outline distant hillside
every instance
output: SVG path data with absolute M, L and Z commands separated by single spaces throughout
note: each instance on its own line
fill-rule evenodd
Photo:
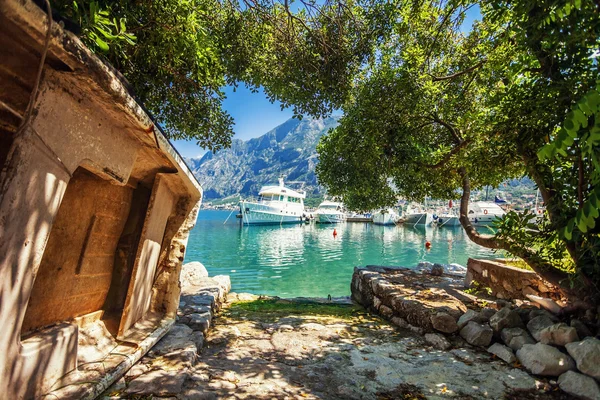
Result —
M 324 119 L 291 119 L 260 137 L 246 141 L 234 139 L 231 148 L 222 150 L 215 153 L 207 152 L 203 157 L 187 160 L 193 172 L 203 186 L 206 199 L 216 199 L 238 194 L 245 196 L 257 195 L 260 187 L 266 184 L 276 184 L 279 176 L 284 176 L 286 182 L 296 181 L 304 183 L 303 189 L 310 195 L 319 195 L 324 189 L 318 185 L 315 173 L 315 166 L 317 162 L 316 146 L 321 136 L 338 124 L 338 117 Z

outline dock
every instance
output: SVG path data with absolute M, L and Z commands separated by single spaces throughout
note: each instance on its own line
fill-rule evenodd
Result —
M 374 218 L 370 217 L 347 217 L 346 222 L 372 222 Z

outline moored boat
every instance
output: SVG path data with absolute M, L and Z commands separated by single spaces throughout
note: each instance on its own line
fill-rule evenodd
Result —
M 431 224 L 433 220 L 433 216 L 431 213 L 423 211 L 410 207 L 408 207 L 404 216 L 404 224 L 411 225 L 421 225 L 426 226 Z
M 497 218 L 501 218 L 505 213 L 503 209 L 499 205 L 494 202 L 478 201 L 480 202 L 474 202 L 469 204 L 469 211 L 468 215 L 469 219 L 474 226 L 487 226 L 491 225 L 493 221 Z
M 240 212 L 243 225 L 301 223 L 305 219 L 304 204 L 305 192 L 293 190 L 284 186 L 283 178 L 279 178 L 279 186 L 264 186 L 259 192 L 259 196 L 257 201 L 240 201 Z
M 373 223 L 377 225 L 395 225 L 400 218 L 398 214 L 391 208 L 381 209 L 373 213 Z
M 318 223 L 334 223 L 345 222 L 346 216 L 343 210 L 343 204 L 338 202 L 328 201 L 323 201 L 319 206 L 315 212 L 315 217 Z

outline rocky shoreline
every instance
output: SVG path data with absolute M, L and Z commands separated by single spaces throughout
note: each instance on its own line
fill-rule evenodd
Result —
M 379 315 L 400 327 L 423 333 L 426 340 L 436 348 L 443 350 L 467 344 L 488 352 L 509 365 L 519 365 L 533 375 L 558 379 L 558 385 L 564 392 L 582 399 L 600 399 L 600 390 L 597 382 L 600 378 L 600 342 L 592 332 L 596 327 L 575 318 L 569 320 L 540 307 L 544 305 L 551 310 L 561 311 L 559 306 L 547 299 L 537 300 L 541 303 L 522 301 L 511 302 L 500 300 L 494 301 L 470 295 L 459 289 L 463 286 L 460 276 L 443 270 L 443 266 L 429 266 L 420 270 L 372 266 L 363 268 L 356 268 L 352 280 L 352 298 L 370 311 Z
M 118 382 L 103 395 L 105 400 L 155 398 L 180 399 L 263 398 L 292 399 L 435 399 L 452 398 L 537 399 L 600 398 L 597 384 L 599 341 L 585 332 L 584 324 L 565 325 L 551 312 L 533 307 L 519 307 L 504 301 L 482 303 L 477 297 L 456 290 L 464 273 L 457 265 L 438 274 L 429 265 L 419 271 L 380 267 L 356 268 L 352 282 L 352 298 L 318 299 L 290 299 L 230 293 L 229 278 L 224 276 L 210 278 L 200 263 L 184 266 L 181 279 L 183 289 L 177 322 L 168 334 Z

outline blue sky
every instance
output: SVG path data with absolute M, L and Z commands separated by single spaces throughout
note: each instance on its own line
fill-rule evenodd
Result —
M 232 87 L 226 87 L 225 91 L 227 98 L 223 103 L 223 107 L 233 118 L 235 123 L 234 128 L 235 133 L 234 138 L 245 140 L 260 136 L 286 121 L 293 116 L 293 111 L 289 108 L 282 110 L 279 102 L 271 103 L 266 97 L 265 93 L 260 89 L 257 93 L 253 93 L 242 84 L 234 91 Z M 173 143 L 182 156 L 192 158 L 199 157 L 206 152 L 193 141 L 176 140 Z M 475 19 L 480 19 L 481 17 L 479 6 L 477 5 L 467 11 L 462 30 L 469 31 Z
M 223 104 L 225 110 L 233 117 L 235 122 L 234 129 L 235 134 L 234 138 L 246 140 L 260 136 L 277 126 L 281 124 L 293 116 L 292 110 L 288 108 L 281 111 L 281 106 L 279 102 L 272 103 L 268 100 L 265 94 L 261 89 L 258 93 L 253 93 L 242 84 L 234 92 L 232 87 L 227 87 L 225 91 L 227 98 Z M 173 143 L 182 156 L 187 157 L 198 157 L 206 152 L 193 141 L 176 140 Z

